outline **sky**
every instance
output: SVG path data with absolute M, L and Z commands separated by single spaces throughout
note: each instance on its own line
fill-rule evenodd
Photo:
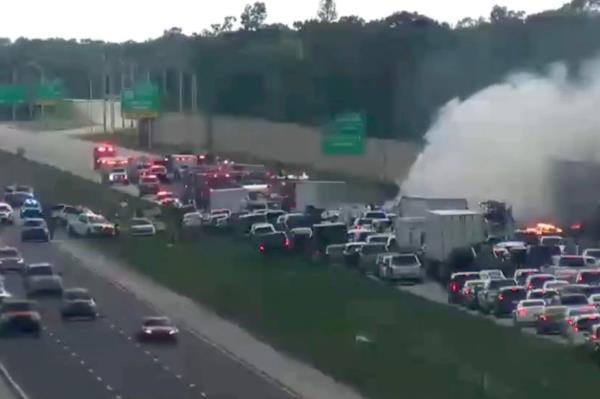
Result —
M 185 33 L 200 32 L 214 23 L 220 23 L 227 14 L 239 17 L 245 5 L 256 0 L 108 0 L 98 1 L 66 0 L 31 0 L 27 1 L 5 0 L 2 5 L 2 18 L 0 24 L 0 36 L 15 39 L 19 37 L 37 38 L 60 37 L 68 39 L 88 38 L 119 42 L 129 40 L 141 41 L 159 36 L 169 27 L 181 27 Z M 558 7 L 569 0 L 369 0 L 365 1 L 351 0 L 336 0 L 338 16 L 357 15 L 367 20 L 385 17 L 397 11 L 416 11 L 438 20 L 453 23 L 467 16 L 471 17 L 488 16 L 492 7 L 496 4 L 531 13 Z M 267 4 L 268 23 L 284 23 L 290 25 L 296 21 L 315 17 L 320 0 L 262 0 Z

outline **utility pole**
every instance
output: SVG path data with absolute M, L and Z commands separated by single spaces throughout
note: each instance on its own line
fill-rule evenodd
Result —
M 197 96 L 198 98 L 197 91 L 197 77 L 196 73 L 193 73 L 191 81 L 191 91 L 190 89 L 191 95 L 191 102 L 192 112 L 197 112 Z
M 88 111 L 90 124 L 91 132 L 93 132 L 94 126 L 92 103 L 93 97 L 93 79 L 90 77 L 88 84 L 89 84 L 89 94 Z
M 182 113 L 183 111 L 183 82 L 184 78 L 183 74 L 183 70 L 180 69 L 179 72 L 179 112 Z
M 102 80 L 102 91 L 103 113 L 103 132 L 107 133 L 107 106 L 106 102 L 107 88 L 107 80 L 106 59 L 106 55 L 104 52 L 103 57 Z
M 17 69 L 15 66 L 12 71 L 12 82 L 14 86 L 16 84 L 18 79 L 17 73 Z M 16 119 L 16 113 L 17 107 L 16 109 L 16 104 L 12 104 L 11 110 L 12 116 L 12 121 L 15 121 Z
M 122 64 L 121 66 L 121 73 L 120 92 L 121 97 L 123 92 L 123 91 L 125 87 L 125 75 Z M 125 127 L 125 119 L 124 121 L 122 110 L 121 111 L 121 119 L 122 125 L 121 123 L 123 130 Z
M 41 79 L 41 85 L 43 86 L 45 82 L 45 76 L 44 69 L 40 67 Z M 41 112 L 42 120 L 44 119 L 45 111 L 45 106 L 42 102 L 41 107 Z
M 134 80 L 135 82 L 134 75 L 134 64 L 132 63 L 130 63 L 129 76 L 130 87 L 133 91 L 134 85 Z M 130 121 L 130 128 L 133 128 L 134 126 L 134 122 L 132 118 Z

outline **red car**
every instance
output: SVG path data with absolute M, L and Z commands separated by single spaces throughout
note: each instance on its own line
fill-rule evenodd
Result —
M 136 336 L 139 341 L 146 342 L 176 342 L 179 331 L 167 317 L 161 316 L 153 316 L 144 318 L 142 325 Z

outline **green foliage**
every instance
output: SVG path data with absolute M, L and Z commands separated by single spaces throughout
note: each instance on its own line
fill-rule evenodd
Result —
M 104 67 L 116 77 L 117 86 L 121 72 L 145 78 L 147 73 L 161 88 L 164 111 L 178 109 L 178 77 L 180 69 L 185 72 L 184 108 L 190 109 L 189 75 L 195 71 L 198 77 L 200 107 L 211 112 L 257 117 L 316 126 L 331 120 L 333 115 L 347 111 L 367 114 L 369 135 L 381 137 L 419 140 L 430 125 L 439 108 L 453 98 L 464 98 L 518 70 L 543 71 L 550 62 L 563 61 L 571 68 L 597 53 L 600 45 L 596 39 L 600 34 L 598 0 L 573 0 L 562 8 L 528 16 L 498 5 L 492 9 L 488 19 L 462 19 L 454 28 L 417 13 L 397 12 L 385 18 L 367 22 L 356 16 L 335 17 L 335 1 L 321 0 L 318 19 L 295 22 L 292 29 L 282 24 L 265 25 L 267 8 L 261 1 L 247 5 L 239 20 L 241 28 L 234 31 L 235 18 L 229 16 L 200 35 L 185 36 L 177 26 L 166 30 L 160 38 L 141 43 L 127 42 L 119 44 L 105 43 L 86 39 L 79 41 L 61 39 L 0 41 L 0 83 L 10 81 L 13 67 L 18 69 L 20 79 L 38 80 L 37 72 L 26 66 L 32 60 L 43 66 L 48 77 L 63 78 L 67 94 L 86 99 L 90 77 L 94 96 L 100 95 L 102 86 L 100 74 Z

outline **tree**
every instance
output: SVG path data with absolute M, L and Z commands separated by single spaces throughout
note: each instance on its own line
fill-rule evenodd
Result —
M 334 0 L 320 0 L 319 10 L 317 14 L 319 19 L 323 22 L 327 22 L 329 23 L 334 22 L 337 18 L 336 4 Z
M 521 20 L 522 21 L 525 17 L 525 11 L 518 11 L 510 10 L 506 7 L 495 5 L 492 9 L 490 16 L 490 21 L 493 23 L 499 23 L 509 21 Z
M 600 0 L 572 0 L 571 2 L 566 4 L 561 7 L 561 11 L 569 11 L 579 13 L 596 13 L 600 12 Z
M 474 19 L 470 17 L 467 17 L 462 19 L 457 22 L 456 27 L 458 29 L 466 29 L 475 28 L 486 23 L 485 19 L 483 17 L 477 18 L 479 19 Z
M 225 16 L 223 23 L 219 24 L 211 24 L 211 30 L 204 30 L 203 33 L 206 36 L 217 36 L 223 33 L 232 32 L 234 23 L 237 21 L 237 18 L 233 16 Z
M 265 3 L 261 2 L 256 2 L 252 5 L 249 4 L 245 6 L 243 13 L 241 14 L 240 21 L 243 29 L 247 31 L 255 31 L 261 28 L 265 21 L 267 17 L 267 11 Z

